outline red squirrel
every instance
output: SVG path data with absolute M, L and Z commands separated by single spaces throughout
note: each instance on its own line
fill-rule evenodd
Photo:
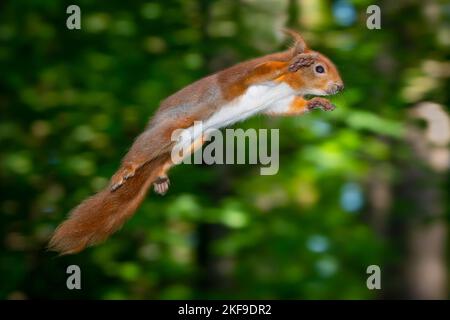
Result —
M 167 172 L 172 165 L 171 150 L 174 146 L 171 136 L 174 130 L 189 128 L 197 121 L 201 121 L 209 128 L 218 129 L 257 114 L 280 115 L 300 115 L 312 109 L 333 110 L 334 106 L 326 98 L 316 97 L 306 101 L 305 95 L 325 96 L 335 94 L 344 88 L 343 82 L 334 64 L 325 56 L 309 49 L 301 36 L 293 30 L 285 30 L 294 40 L 294 45 L 287 50 L 246 61 L 206 77 L 191 84 L 165 99 L 143 133 L 139 135 L 122 161 L 121 166 L 111 179 L 109 185 L 103 190 L 79 204 L 56 230 L 49 243 L 49 249 L 64 254 L 73 254 L 102 241 L 122 226 L 127 219 L 131 217 L 142 201 L 149 187 L 153 184 L 155 192 L 164 194 L 170 186 Z M 203 137 L 199 137 L 191 146 L 192 153 L 203 144 Z

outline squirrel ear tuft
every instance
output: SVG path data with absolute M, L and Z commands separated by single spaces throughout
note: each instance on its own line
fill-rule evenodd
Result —
M 318 55 L 315 53 L 304 53 L 296 56 L 291 63 L 288 68 L 288 71 L 292 72 L 296 72 L 297 71 L 301 68 L 308 67 L 315 63 L 317 59 Z
M 307 48 L 307 46 L 302 36 L 297 32 L 291 29 L 287 28 L 283 28 L 282 31 L 287 35 L 293 38 L 294 42 L 293 49 L 293 54 L 296 55 L 304 52 Z

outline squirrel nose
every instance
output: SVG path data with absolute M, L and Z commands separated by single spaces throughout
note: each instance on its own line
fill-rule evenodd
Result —
M 344 85 L 342 82 L 341 84 L 337 84 L 336 87 L 337 91 L 339 92 L 343 90 L 344 89 Z

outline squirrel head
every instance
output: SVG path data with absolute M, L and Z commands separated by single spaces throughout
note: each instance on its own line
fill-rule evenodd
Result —
M 288 72 L 284 77 L 283 81 L 287 81 L 292 88 L 300 90 L 302 95 L 310 94 L 317 95 L 331 95 L 343 90 L 344 86 L 343 82 L 335 65 L 325 56 L 309 49 L 304 40 L 297 32 L 288 29 L 283 30 L 296 40 L 291 50 L 292 57 L 288 66 Z

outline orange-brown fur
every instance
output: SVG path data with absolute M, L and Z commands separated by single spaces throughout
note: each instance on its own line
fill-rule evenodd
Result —
M 142 201 L 151 183 L 156 179 L 159 168 L 168 161 L 168 154 L 157 158 L 138 169 L 135 176 L 127 182 L 126 188 L 120 188 L 112 193 L 108 188 L 102 191 L 84 201 L 72 211 L 69 218 L 57 228 L 49 243 L 49 248 L 64 254 L 71 254 L 76 253 L 82 250 L 87 246 L 93 245 L 102 241 L 122 226 L 125 221 L 133 214 Z
M 122 161 L 122 165 L 112 178 L 108 187 L 84 201 L 72 211 L 68 219 L 57 228 L 49 244 L 49 248 L 64 254 L 76 253 L 91 245 L 101 242 L 118 229 L 135 211 L 143 199 L 150 185 L 162 177 L 166 177 L 168 169 L 173 165 L 170 155 L 174 143 L 171 139 L 172 132 L 177 129 L 190 127 L 197 120 L 206 120 L 226 104 L 240 96 L 252 85 L 269 81 L 284 82 L 295 90 L 314 89 L 330 92 L 342 89 L 342 82 L 336 69 L 330 60 L 316 52 L 309 50 L 300 35 L 291 31 L 287 31 L 296 41 L 291 49 L 278 53 L 271 54 L 241 63 L 195 82 L 165 99 L 144 132 L 138 137 Z M 287 111 L 267 113 L 289 115 L 300 114 L 309 108 L 323 107 L 328 110 L 331 105 L 325 98 L 315 98 L 308 101 L 299 96 L 292 102 Z M 316 60 L 326 66 L 328 72 L 325 77 L 318 77 L 306 64 Z M 192 152 L 203 144 L 203 138 L 192 145 Z M 330 88 L 330 81 L 336 85 Z
M 306 111 L 307 109 L 307 100 L 304 99 L 299 97 L 296 97 L 294 101 L 291 104 L 287 113 L 289 115 L 297 115 Z

